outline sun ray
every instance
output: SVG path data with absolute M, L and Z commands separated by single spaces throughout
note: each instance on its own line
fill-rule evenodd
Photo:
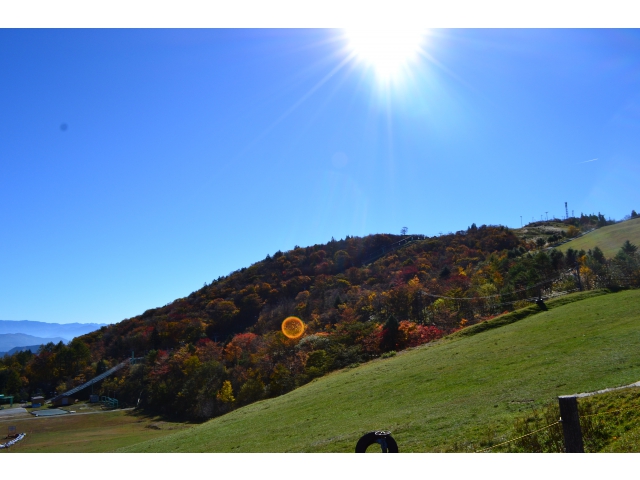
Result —
M 347 28 L 345 32 L 349 48 L 359 59 L 373 67 L 379 80 L 385 83 L 397 80 L 408 67 L 420 57 L 422 46 L 425 40 L 426 30 L 422 28 L 402 26 L 402 27 L 368 28 Z

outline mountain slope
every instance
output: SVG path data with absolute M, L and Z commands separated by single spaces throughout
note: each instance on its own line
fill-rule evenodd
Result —
M 220 278 L 183 298 L 75 339 L 69 349 L 53 348 L 35 356 L 5 359 L 4 366 L 12 371 L 11 393 L 27 396 L 37 390 L 50 391 L 94 373 L 100 361 L 113 366 L 133 354 L 145 357 L 145 367 L 125 370 L 117 385 L 108 385 L 119 400 L 139 404 L 149 412 L 202 420 L 226 413 L 229 409 L 265 398 L 280 395 L 331 371 L 378 357 L 381 353 L 426 343 L 462 325 L 472 324 L 506 310 L 497 299 L 501 297 L 509 309 L 539 293 L 544 279 L 556 278 L 564 272 L 563 259 L 527 255 L 528 248 L 505 226 L 471 225 L 467 230 L 437 237 L 379 234 L 345 239 L 268 255 L 264 260 Z M 295 314 L 305 323 L 305 338 L 300 342 L 287 340 L 280 330 L 284 318 Z M 480 296 L 471 304 L 437 299 L 444 296 Z M 231 404 L 218 394 L 223 386 L 239 398 Z M 570 289 L 571 279 L 555 287 Z M 65 369 L 48 367 L 62 363 Z
M 377 429 L 390 429 L 402 452 L 441 451 L 474 451 L 488 436 L 510 438 L 514 418 L 525 411 L 553 400 L 556 396 L 632 383 L 640 379 L 640 334 L 640 291 L 634 290 L 605 295 L 563 305 L 499 328 L 410 350 L 389 359 L 374 361 L 362 366 L 333 373 L 280 397 L 256 403 L 177 434 L 133 446 L 125 451 L 152 452 L 188 451 L 231 452 L 324 451 L 352 452 L 357 439 L 365 432 Z
M 582 249 L 586 251 L 597 246 L 602 250 L 605 256 L 609 258 L 614 256 L 618 252 L 625 241 L 628 240 L 633 244 L 640 245 L 640 218 L 636 218 L 627 221 L 600 228 L 581 237 L 561 245 L 558 249 L 565 252 L 570 248 L 578 251 Z

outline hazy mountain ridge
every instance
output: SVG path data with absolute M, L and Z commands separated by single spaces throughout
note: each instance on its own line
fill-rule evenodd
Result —
M 74 323 L 64 324 L 25 320 L 0 320 L 0 334 L 25 334 L 44 338 L 61 337 L 65 339 L 65 342 L 69 341 L 76 337 L 92 332 L 107 324 L 85 323 Z
M 10 355 L 10 356 L 16 353 L 29 350 L 33 353 L 37 353 L 42 345 L 38 344 L 39 345 L 31 345 L 15 347 L 10 350 L 6 352 L 0 352 L 0 357 L 3 357 L 5 355 Z
M 46 344 L 50 342 L 57 343 L 61 342 L 66 343 L 69 341 L 65 338 L 61 337 L 41 337 L 20 333 L 8 333 L 4 334 L 0 334 L 0 353 L 7 353 L 16 347 L 21 347 Z

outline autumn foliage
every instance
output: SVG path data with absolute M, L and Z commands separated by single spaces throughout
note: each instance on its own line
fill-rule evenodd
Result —
M 145 361 L 119 371 L 117 377 L 104 380 L 102 387 L 123 402 L 158 413 L 193 419 L 206 419 L 261 399 L 280 395 L 333 370 L 349 367 L 381 356 L 385 352 L 416 347 L 435 340 L 452 331 L 518 306 L 518 301 L 531 295 L 526 288 L 546 288 L 545 279 L 556 277 L 573 262 L 579 261 L 583 268 L 597 268 L 573 252 L 571 259 L 561 253 L 530 252 L 535 246 L 522 241 L 506 227 L 472 226 L 468 230 L 432 238 L 418 236 L 398 250 L 392 246 L 406 236 L 374 235 L 362 238 L 348 237 L 343 240 L 281 252 L 217 280 L 183 298 L 79 338 L 73 347 L 49 346 L 37 354 L 20 354 L 5 358 L 0 366 L 0 388 L 24 397 L 37 392 L 48 393 L 70 387 L 95 375 L 100 361 L 101 368 L 109 367 L 134 354 Z M 306 329 L 300 338 L 286 338 L 281 331 L 282 321 L 291 315 L 302 319 Z M 566 288 L 575 286 L 568 277 Z

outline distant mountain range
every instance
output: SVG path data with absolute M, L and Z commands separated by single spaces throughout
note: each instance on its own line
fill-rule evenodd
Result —
M 20 333 L 42 337 L 62 337 L 70 340 L 74 338 L 96 330 L 107 324 L 85 323 L 72 323 L 64 324 L 25 320 L 0 320 L 0 334 L 15 333 Z
M 35 352 L 42 345 L 50 342 L 57 343 L 61 341 L 67 343 L 74 338 L 96 330 L 106 325 L 105 324 L 85 323 L 77 323 L 63 324 L 24 320 L 17 321 L 11 320 L 0 320 L 0 356 L 10 352 L 17 347 L 32 347 L 31 350 Z M 27 348 L 19 348 L 19 350 L 23 350 Z
M 0 352 L 0 358 L 4 356 L 5 355 L 12 355 L 19 352 L 24 351 L 30 350 L 33 353 L 37 353 L 42 345 L 43 344 L 37 344 L 39 345 L 34 345 L 15 347 L 10 350 L 6 352 Z
M 61 342 L 66 343 L 69 341 L 65 338 L 61 337 L 50 337 L 46 338 L 20 333 L 8 333 L 6 334 L 0 334 L 0 352 L 7 352 L 15 347 L 32 346 L 45 344 L 50 342 L 57 343 Z

